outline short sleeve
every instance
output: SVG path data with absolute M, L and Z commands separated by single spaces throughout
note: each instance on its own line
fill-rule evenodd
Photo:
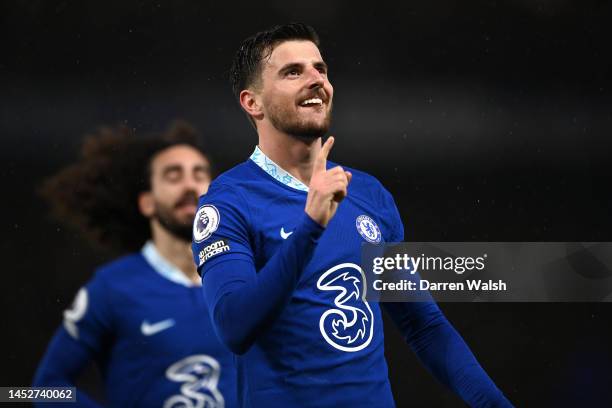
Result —
M 221 260 L 231 260 L 235 259 L 253 261 L 253 253 L 250 241 L 248 228 L 249 222 L 248 210 L 245 200 L 233 189 L 227 185 L 217 186 L 213 185 L 208 193 L 200 198 L 198 210 L 195 217 L 193 227 L 193 239 L 192 246 L 194 261 L 201 276 L 205 273 L 204 265 L 208 269 Z
M 79 290 L 76 295 L 70 308 L 64 311 L 63 318 L 63 327 L 71 338 L 90 349 L 91 352 L 96 353 L 100 352 L 104 348 L 106 341 L 110 338 L 112 331 L 112 313 L 108 296 L 108 289 L 101 277 L 97 275 L 86 285 Z

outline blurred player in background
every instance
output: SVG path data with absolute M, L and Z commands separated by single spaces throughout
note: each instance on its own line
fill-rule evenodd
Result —
M 93 277 L 77 294 L 71 309 L 65 311 L 63 324 L 54 335 L 35 375 L 34 386 L 74 386 L 75 378 L 92 359 L 99 365 L 104 379 L 107 401 L 111 406 L 174 407 L 231 407 L 236 405 L 236 373 L 233 355 L 216 339 L 205 306 L 200 281 L 193 263 L 190 245 L 192 225 L 199 195 L 206 193 L 211 180 L 210 161 L 198 146 L 193 128 L 184 123 L 178 123 L 165 134 L 152 138 L 136 138 L 126 128 L 106 129 L 86 139 L 80 160 L 47 180 L 42 192 L 61 219 L 78 227 L 97 242 L 122 253 L 131 253 L 99 268 Z M 83 392 L 77 392 L 79 406 L 96 406 L 95 402 Z
M 363 272 L 359 266 L 361 243 L 403 242 L 403 225 L 391 194 L 373 177 L 360 171 L 343 168 L 326 161 L 335 139 L 322 140 L 330 124 L 333 90 L 328 77 L 328 69 L 320 54 L 318 36 L 311 27 L 301 24 L 289 24 L 258 33 L 243 42 L 234 60 L 231 77 L 235 95 L 258 132 L 259 143 L 249 160 L 226 172 L 213 182 L 207 195 L 201 197 L 194 225 L 194 259 L 202 275 L 204 292 L 215 329 L 224 343 L 240 356 L 238 364 L 242 379 L 241 396 L 244 407 L 394 407 L 384 354 L 383 327 L 379 304 L 365 301 Z M 385 305 L 410 346 L 433 375 L 471 405 L 479 407 L 507 407 L 511 405 L 477 362 L 470 350 L 433 301 L 419 303 L 393 303 Z

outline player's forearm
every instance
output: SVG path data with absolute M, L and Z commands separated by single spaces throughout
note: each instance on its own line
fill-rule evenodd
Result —
M 38 387 L 75 387 L 75 379 L 90 359 L 89 352 L 67 335 L 61 327 L 55 334 L 50 343 L 47 350 L 36 371 L 33 382 L 33 386 Z M 77 396 L 78 406 L 82 407 L 93 408 L 100 406 L 85 393 L 77 388 Z M 73 407 L 75 403 L 55 403 L 54 406 L 63 407 L 61 406 Z M 42 404 L 39 406 L 46 406 L 46 404 Z
M 482 368 L 465 342 L 440 311 L 434 301 L 415 303 L 390 303 L 385 305 L 388 310 L 404 335 L 408 343 L 426 368 L 440 381 L 456 393 L 467 403 L 473 407 L 513 407 Z
M 234 353 L 242 354 L 247 351 L 264 328 L 272 323 L 280 315 L 292 296 L 304 268 L 311 258 L 323 228 L 304 213 L 302 221 L 292 234 L 258 273 L 252 262 L 241 260 L 231 260 L 217 263 L 205 271 L 203 286 L 215 328 L 220 338 Z

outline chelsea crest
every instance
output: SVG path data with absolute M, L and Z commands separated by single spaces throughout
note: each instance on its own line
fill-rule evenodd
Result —
M 366 215 L 361 215 L 356 218 L 356 226 L 357 230 L 362 237 L 367 241 L 371 243 L 380 243 L 381 239 L 381 232 L 378 226 L 374 220 L 370 217 Z

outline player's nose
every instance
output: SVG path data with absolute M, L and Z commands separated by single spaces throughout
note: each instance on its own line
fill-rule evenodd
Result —
M 319 70 L 314 67 L 311 67 L 307 69 L 308 81 L 308 88 L 313 89 L 311 88 L 316 88 L 324 86 L 325 78 Z
M 202 183 L 192 176 L 188 176 L 183 179 L 183 186 L 184 190 L 197 192 L 198 194 L 202 194 L 204 193 L 199 190 L 202 190 Z

